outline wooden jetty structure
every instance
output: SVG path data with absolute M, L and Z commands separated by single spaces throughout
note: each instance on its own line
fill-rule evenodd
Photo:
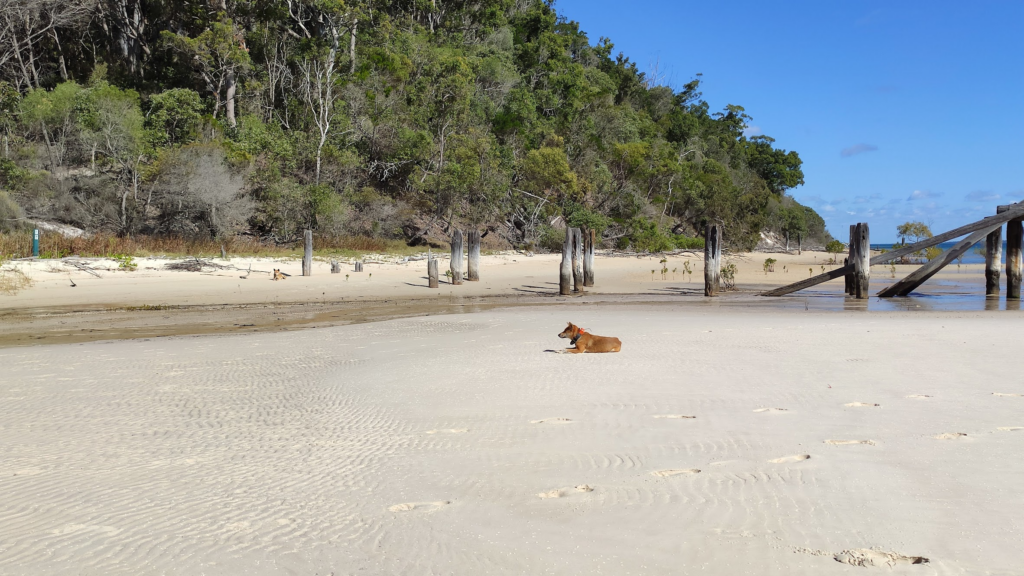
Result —
M 999 291 L 999 266 L 1002 225 L 1007 225 L 1007 243 L 1006 266 L 1008 299 L 1019 299 L 1022 275 L 1022 253 L 1024 237 L 1024 202 L 998 207 L 995 215 L 980 220 L 901 248 L 871 257 L 867 222 L 851 226 L 850 252 L 845 265 L 814 277 L 762 293 L 763 296 L 784 296 L 841 277 L 847 277 L 847 292 L 861 299 L 869 298 L 867 294 L 870 266 L 890 262 L 941 243 L 967 236 L 937 258 L 923 265 L 903 279 L 878 293 L 879 297 L 905 296 L 917 288 L 940 270 L 982 240 L 986 240 L 986 295 L 997 295 Z

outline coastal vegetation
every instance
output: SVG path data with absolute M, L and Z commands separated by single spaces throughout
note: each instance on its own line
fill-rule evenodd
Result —
M 490 245 L 531 249 L 560 246 L 563 225 L 596 229 L 604 246 L 652 252 L 701 248 L 705 223 L 722 222 L 730 247 L 752 249 L 764 231 L 826 243 L 830 239 L 820 216 L 787 194 L 805 182 L 798 153 L 778 148 L 771 136 L 749 133 L 751 118 L 739 104 L 715 108 L 702 98 L 700 73 L 678 87 L 669 86 L 656 70 L 644 71 L 605 38 L 593 39 L 543 0 L 416 1 L 268 0 L 145 2 L 138 0 L 22 0 L 6 3 L 0 20 L 0 234 L 5 253 L 26 256 L 21 232 L 38 220 L 84 229 L 89 238 L 54 241 L 53 253 L 138 254 L 167 242 L 186 252 L 238 245 L 250 253 L 294 248 L 304 229 L 314 229 L 320 246 L 359 250 L 397 249 L 443 243 L 453 228 L 480 228 Z

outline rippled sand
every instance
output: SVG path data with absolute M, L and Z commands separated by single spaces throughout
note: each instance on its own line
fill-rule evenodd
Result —
M 0 350 L 0 574 L 868 574 L 1010 574 L 1020 570 L 1024 433 L 1006 431 L 1024 425 L 1024 383 L 1011 359 L 1016 353 L 1017 316 L 976 313 L 895 315 L 680 307 L 576 307 L 514 309 L 278 333 L 123 341 Z M 624 341 L 622 354 L 577 356 L 545 353 L 566 344 L 555 337 L 567 320 Z M 949 431 L 967 434 L 954 441 L 936 439 Z

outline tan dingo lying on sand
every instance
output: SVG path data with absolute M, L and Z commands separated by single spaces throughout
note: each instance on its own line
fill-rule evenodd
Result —
M 617 352 L 621 351 L 621 342 L 618 338 L 598 336 L 585 332 L 585 330 L 575 325 L 570 322 L 565 330 L 557 336 L 561 338 L 569 338 L 571 344 L 576 347 L 570 348 L 560 351 L 560 353 L 594 353 Z
M 282 272 L 278 269 L 274 269 L 273 271 L 273 275 L 272 280 L 284 280 L 285 278 L 290 276 L 290 275 Z

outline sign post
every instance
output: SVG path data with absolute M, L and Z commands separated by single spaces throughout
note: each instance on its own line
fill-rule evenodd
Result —
M 32 254 L 33 257 L 39 257 L 39 229 L 33 229 Z

